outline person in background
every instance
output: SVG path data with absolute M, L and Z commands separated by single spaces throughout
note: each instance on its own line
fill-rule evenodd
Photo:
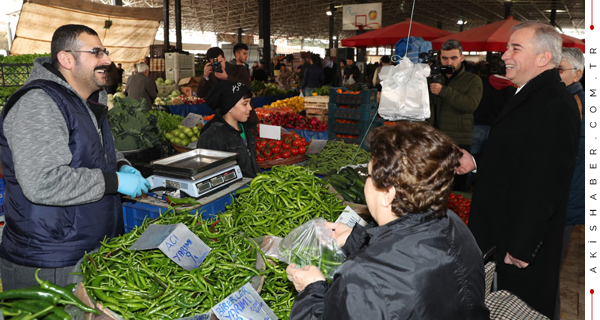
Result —
M 119 63 L 117 65 L 118 78 L 117 76 L 118 82 L 118 86 L 122 86 L 123 80 L 123 74 L 124 70 L 122 69 L 122 65 L 123 64 Z
M 251 85 L 251 81 L 247 69 L 243 66 L 227 62 L 226 58 L 221 48 L 217 47 L 213 47 L 207 50 L 206 57 L 208 61 L 205 65 L 203 75 L 203 77 L 199 80 L 197 92 L 197 97 L 202 98 L 206 98 L 212 87 L 220 81 L 225 80 L 236 82 L 242 82 L 245 86 L 250 87 Z M 214 70 L 212 64 L 213 62 L 217 62 L 221 65 L 220 70 Z
M 335 81 L 334 86 L 337 87 L 341 87 L 345 85 L 345 69 L 346 65 L 345 61 L 341 61 L 340 60 L 339 65 L 336 71 Z
M 142 63 L 137 66 L 137 73 L 128 78 L 128 84 L 127 82 L 126 92 L 128 96 L 137 100 L 140 101 L 144 99 L 146 106 L 146 110 L 151 110 L 155 99 L 156 99 L 158 92 L 156 84 L 149 76 L 149 69 L 148 65 Z
M 375 71 L 373 78 L 373 86 L 377 88 L 379 92 L 380 91 L 382 90 L 381 83 L 381 79 L 379 78 L 379 74 L 384 66 L 391 66 L 391 60 L 389 56 L 382 56 L 380 60 L 381 64 Z
M 264 61 L 261 61 L 258 69 L 255 70 L 253 74 L 253 80 L 262 82 L 266 82 L 268 81 L 268 77 L 265 64 Z
M 475 159 L 465 150 L 457 174 L 464 174 L 477 169 L 477 181 L 471 204 L 469 226 L 481 250 L 486 252 L 493 247 L 497 248 L 497 265 L 498 289 L 512 292 L 536 310 L 552 319 L 557 319 L 560 263 L 567 203 L 577 150 L 580 127 L 579 113 L 573 96 L 561 80 L 557 67 L 561 61 L 562 38 L 555 28 L 548 24 L 535 21 L 527 21 L 514 26 L 502 59 L 506 66 L 506 77 L 518 86 L 516 94 L 506 104 L 492 126 L 484 153 Z
M 107 83 L 105 87 L 107 94 L 115 94 L 119 85 L 118 81 L 119 73 L 117 68 L 113 61 L 107 71 L 108 75 L 107 76 Z
M 346 59 L 346 65 L 344 73 L 345 81 L 346 83 L 351 85 L 359 81 L 361 73 L 360 70 L 356 64 L 355 64 L 353 59 Z
M 368 139 L 372 157 L 368 164 L 368 174 L 364 189 L 368 210 L 374 221 L 365 227 L 358 224 L 353 228 L 341 223 L 325 223 L 326 227 L 332 229 L 334 238 L 348 258 L 335 273 L 332 283 L 328 283 L 319 269 L 314 266 L 299 267 L 292 263 L 285 270 L 298 291 L 289 320 L 406 319 L 459 319 L 490 320 L 490 315 L 485 303 L 484 267 L 481 252 L 464 222 L 453 212 L 447 209 L 455 168 L 459 167 L 460 151 L 448 136 L 423 122 L 400 121 L 396 126 L 385 126 L 373 130 Z
M 303 58 L 301 57 L 299 61 L 299 66 L 301 69 L 300 73 L 299 74 L 299 83 L 302 83 L 306 68 L 308 67 L 308 63 L 307 65 L 305 58 Z
M 39 268 L 39 277 L 61 286 L 71 283 L 69 276 L 76 264 L 84 255 L 100 247 L 100 243 L 123 233 L 124 229 L 120 193 L 134 198 L 149 190 L 150 184 L 115 148 L 114 140 L 106 114 L 107 93 L 100 88 L 106 84 L 106 72 L 112 62 L 96 31 L 85 25 L 62 25 L 54 32 L 51 42 L 51 57 L 37 58 L 26 84 L 11 97 L 3 109 L 0 118 L 0 158 L 6 185 L 3 204 L 6 219 L 0 249 L 0 269 L 4 291 L 38 285 L 34 275 Z
M 566 219 L 563 238 L 562 253 L 561 261 L 563 260 L 575 225 L 580 225 L 585 224 L 585 181 L 585 125 L 581 125 L 579 139 L 575 168 L 571 182 L 566 214 Z M 567 86 L 567 90 L 572 94 L 576 100 L 582 124 L 585 120 L 585 113 L 583 112 L 585 104 L 585 95 L 583 87 L 579 81 L 583 77 L 584 65 L 585 61 L 584 56 L 580 49 L 576 48 L 562 48 L 562 59 L 557 69 L 563 83 Z
M 310 65 L 306 69 L 303 77 L 302 82 L 300 87 L 303 92 L 303 96 L 310 96 L 314 88 L 319 88 L 324 81 L 324 77 L 321 65 L 321 57 L 317 54 L 311 54 L 309 61 Z
M 254 70 L 258 69 L 259 68 L 259 64 L 256 60 L 253 64 L 252 68 L 250 70 L 250 76 L 252 80 L 254 76 L 253 74 Z
M 248 55 L 248 47 L 246 44 L 242 43 L 238 43 L 233 47 L 234 57 L 235 58 L 230 61 L 231 64 L 244 66 L 247 71 L 249 67 L 247 63 Z M 250 77 L 250 72 L 249 75 Z
M 450 136 L 460 148 L 469 151 L 471 146 L 471 141 L 473 121 L 473 114 L 480 102 L 482 97 L 483 85 L 480 77 L 465 71 L 462 63 L 464 59 L 462 45 L 454 39 L 444 42 L 441 49 L 440 59 L 443 66 L 452 66 L 454 71 L 440 76 L 438 82 L 429 81 L 429 90 L 433 98 L 431 104 L 431 116 L 428 121 L 432 125 Z M 467 176 L 460 176 L 455 179 L 454 191 L 468 191 Z
M 256 126 L 249 123 L 248 122 L 252 108 L 250 104 L 252 93 L 249 88 L 244 85 L 240 82 L 234 82 L 226 80 L 221 80 L 211 90 L 206 101 L 210 108 L 217 110 L 215 117 L 208 122 L 202 129 L 197 145 L 198 148 L 226 151 L 238 153 L 237 162 L 241 170 L 244 177 L 253 178 L 261 171 L 256 162 L 256 138 L 254 133 Z
M 277 81 L 279 85 L 280 88 L 287 91 L 291 89 L 291 82 L 293 79 L 293 73 L 287 69 L 286 65 L 285 64 L 281 64 L 281 66 L 280 70 L 278 74 Z
M 334 70 L 335 65 L 331 59 L 327 58 L 325 61 L 325 66 L 324 64 L 323 72 L 324 78 L 323 85 L 332 86 L 334 85 L 335 75 L 335 68 Z

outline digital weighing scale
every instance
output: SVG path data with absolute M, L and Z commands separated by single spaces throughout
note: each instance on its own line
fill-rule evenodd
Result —
M 236 161 L 237 153 L 228 152 L 205 149 L 197 149 L 159 160 L 152 161 L 151 164 L 155 173 L 146 179 L 151 183 L 151 190 L 161 189 L 184 192 L 188 197 L 200 198 L 231 184 L 236 181 L 242 179 L 242 175 L 241 170 Z

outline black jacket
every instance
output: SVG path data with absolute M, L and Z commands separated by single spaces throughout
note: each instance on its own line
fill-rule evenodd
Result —
M 239 131 L 229 125 L 217 112 L 214 118 L 203 128 L 197 144 L 197 148 L 217 150 L 231 152 L 235 152 L 239 154 L 237 160 L 244 177 L 253 178 L 261 171 L 256 162 L 256 139 L 252 129 L 256 128 L 245 123 L 240 123 L 244 128 L 247 141 L 247 147 L 244 143 Z
M 448 211 L 448 215 L 438 220 L 429 213 L 411 214 L 397 219 L 383 226 L 366 228 L 356 226 L 343 249 L 349 257 L 335 274 L 330 286 L 326 281 L 319 281 L 309 285 L 297 295 L 289 320 L 340 319 L 378 320 L 383 319 L 455 319 L 459 320 L 478 319 L 489 319 L 489 312 L 484 303 L 485 290 L 483 260 L 474 239 L 464 223 L 455 213 Z
M 566 207 L 577 151 L 580 121 L 576 102 L 563 83 L 556 68 L 544 72 L 531 80 L 505 105 L 491 128 L 485 150 L 477 161 L 477 181 L 470 210 L 469 227 L 483 252 L 494 246 L 498 248 L 497 263 L 498 287 L 514 293 L 534 308 L 547 316 L 552 317 L 557 294 Z M 526 268 L 520 269 L 502 262 L 507 252 L 516 258 L 531 264 Z

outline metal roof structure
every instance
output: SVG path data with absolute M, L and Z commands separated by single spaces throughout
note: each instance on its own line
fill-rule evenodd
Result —
M 219 33 L 237 34 L 238 28 L 243 28 L 243 35 L 258 35 L 258 0 L 181 0 L 183 30 L 208 31 Z M 329 18 L 326 13 L 332 3 L 336 6 L 362 3 L 366 1 L 347 0 L 343 2 L 323 0 L 303 0 L 299 1 L 279 0 L 271 0 L 271 37 L 278 37 L 302 39 L 327 39 L 329 34 Z M 413 21 L 437 27 L 450 32 L 459 32 L 458 20 L 468 21 L 463 30 L 466 30 L 504 19 L 505 7 L 505 0 L 416 0 L 414 10 Z M 512 0 L 511 15 L 518 21 L 535 20 L 550 22 L 551 16 L 551 9 L 556 8 L 556 26 L 560 29 L 585 30 L 585 4 L 583 0 Z M 382 0 L 369 2 L 382 2 L 382 28 L 403 21 L 411 16 L 413 1 L 407 0 Z M 134 7 L 162 7 L 163 0 L 122 0 L 123 6 Z M 356 35 L 356 31 L 342 31 L 342 10 L 336 10 L 334 35 L 341 39 L 349 36 Z M 170 0 L 170 29 L 175 29 L 174 8 L 174 1 Z M 111 0 L 90 0 L 110 5 Z

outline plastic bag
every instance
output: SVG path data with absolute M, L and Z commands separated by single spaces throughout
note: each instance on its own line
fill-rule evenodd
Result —
M 391 121 L 403 120 L 422 121 L 430 117 L 430 108 L 429 95 L 426 77 L 430 75 L 430 67 L 426 64 L 414 64 L 408 59 L 403 59 L 386 75 L 381 77 L 382 90 L 379 108 L 380 116 Z
M 333 274 L 346 259 L 345 255 L 333 237 L 332 231 L 324 226 L 325 219 L 321 218 L 317 218 L 307 222 L 293 230 L 279 243 L 279 260 L 290 264 L 294 263 L 299 267 L 313 265 L 319 268 L 327 280 L 333 279 Z

